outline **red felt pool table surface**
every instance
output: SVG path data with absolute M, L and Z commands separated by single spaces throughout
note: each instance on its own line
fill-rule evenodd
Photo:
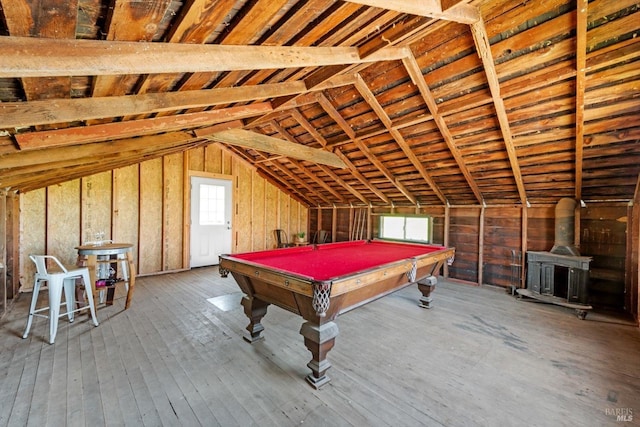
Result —
M 436 251 L 446 249 L 442 246 L 381 241 L 363 241 L 356 241 L 333 243 L 319 245 L 235 254 L 232 257 L 267 267 L 298 275 L 317 281 L 323 281 L 363 271 L 389 263 L 424 255 Z

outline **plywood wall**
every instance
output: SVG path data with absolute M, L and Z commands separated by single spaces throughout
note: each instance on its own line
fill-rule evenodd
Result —
M 139 274 L 150 274 L 187 269 L 189 247 L 188 228 L 189 180 L 190 175 L 199 175 L 222 177 L 232 180 L 234 188 L 234 225 L 233 252 L 275 248 L 274 228 L 284 228 L 291 237 L 295 232 L 308 230 L 308 209 L 260 177 L 250 165 L 234 157 L 221 146 L 211 145 L 186 152 L 149 160 L 140 164 L 90 176 L 26 193 L 20 195 L 20 280 L 23 288 L 30 289 L 34 270 L 27 256 L 32 253 L 48 253 L 58 256 L 63 262 L 74 265 L 77 254 L 75 247 L 82 243 L 94 240 L 96 233 L 103 232 L 108 240 L 134 243 L 134 256 Z

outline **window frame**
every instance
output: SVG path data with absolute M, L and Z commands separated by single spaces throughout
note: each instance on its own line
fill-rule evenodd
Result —
M 432 244 L 433 240 L 433 216 L 425 214 L 379 214 L 379 223 L 378 238 L 382 240 L 427 244 Z M 424 218 L 427 222 L 427 240 L 407 239 L 407 218 Z M 403 230 L 403 238 L 398 238 L 384 237 L 384 221 L 385 217 L 402 218 L 404 219 Z

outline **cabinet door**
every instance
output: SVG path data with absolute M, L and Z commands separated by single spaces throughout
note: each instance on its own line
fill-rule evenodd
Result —
M 541 266 L 541 274 L 540 293 L 544 295 L 554 295 L 554 283 L 555 265 L 543 264 Z
M 538 262 L 529 262 L 527 268 L 527 286 L 530 291 L 536 293 L 540 293 L 540 284 L 541 264 Z
M 569 269 L 568 292 L 568 302 L 586 304 L 588 304 L 588 292 L 589 272 L 590 271 L 573 268 Z

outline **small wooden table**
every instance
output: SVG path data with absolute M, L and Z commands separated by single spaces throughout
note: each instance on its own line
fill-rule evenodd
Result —
M 111 265 L 120 263 L 122 277 L 128 284 L 128 290 L 125 305 L 125 309 L 129 308 L 132 298 L 135 285 L 135 267 L 133 262 L 132 251 L 133 245 L 125 243 L 106 243 L 101 245 L 84 245 L 76 247 L 80 256 L 86 257 L 87 265 L 90 276 L 94 301 L 98 301 L 98 290 L 96 287 L 97 280 L 102 278 L 98 276 L 98 266 L 104 264 Z M 112 255 L 117 256 L 112 259 Z

